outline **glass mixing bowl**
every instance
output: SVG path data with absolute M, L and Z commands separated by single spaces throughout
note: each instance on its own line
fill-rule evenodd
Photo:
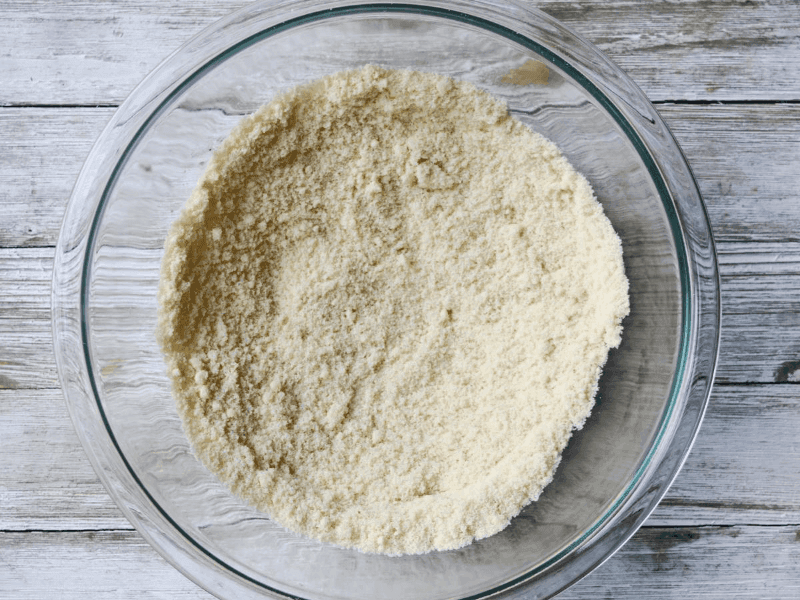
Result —
M 719 333 L 719 287 L 712 237 L 697 186 L 676 142 L 642 92 L 596 49 L 545 14 L 511 1 L 373 3 L 300 1 L 257 3 L 212 26 L 170 57 L 131 94 L 102 133 L 77 180 L 57 246 L 53 292 L 54 341 L 61 381 L 76 430 L 98 474 L 128 519 L 165 558 L 201 586 L 222 598 L 296 597 L 365 599 L 514 597 L 541 598 L 557 593 L 604 561 L 630 537 L 660 500 L 686 457 L 701 420 L 713 379 Z M 435 72 L 470 81 L 506 101 L 514 116 L 555 142 L 591 184 L 621 239 L 630 287 L 631 315 L 625 320 L 622 347 L 612 351 L 601 380 L 597 404 L 586 426 L 571 439 L 552 484 L 501 533 L 458 550 L 400 557 L 369 555 L 312 541 L 286 531 L 232 495 L 192 454 L 170 394 L 170 385 L 155 337 L 157 284 L 165 235 L 216 147 L 240 119 L 288 87 L 365 63 Z

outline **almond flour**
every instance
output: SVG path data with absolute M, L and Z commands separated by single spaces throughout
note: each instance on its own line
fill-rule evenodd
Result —
M 341 546 L 392 555 L 456 548 L 498 532 L 549 483 L 572 431 L 582 426 L 593 405 L 598 379 L 609 349 L 618 345 L 628 300 L 620 242 L 588 185 L 551 143 L 509 116 L 505 105 L 472 86 L 435 75 L 370 67 L 339 73 L 286 93 L 244 120 L 221 145 L 168 236 L 162 270 L 158 335 L 165 354 L 182 423 L 197 455 L 234 492 L 290 530 Z

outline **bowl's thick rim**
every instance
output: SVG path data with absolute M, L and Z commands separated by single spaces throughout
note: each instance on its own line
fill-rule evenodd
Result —
M 499 34 L 545 57 L 586 89 L 619 125 L 643 160 L 662 199 L 670 224 L 679 260 L 683 302 L 680 351 L 670 397 L 655 440 L 628 487 L 600 519 L 569 546 L 532 571 L 474 597 L 511 597 L 530 592 L 535 582 L 536 597 L 549 597 L 580 579 L 612 555 L 634 533 L 664 495 L 685 460 L 701 422 L 710 393 L 719 347 L 719 280 L 712 234 L 700 194 L 683 154 L 661 118 L 638 87 L 595 48 L 546 14 L 513 1 L 491 2 L 484 1 L 376 3 L 293 0 L 281 2 L 266 0 L 232 14 L 195 37 L 153 71 L 123 103 L 95 144 L 76 183 L 64 219 L 56 251 L 52 296 L 54 345 L 61 383 L 77 433 L 99 477 L 130 521 L 166 560 L 211 593 L 239 597 L 288 596 L 221 561 L 180 528 L 146 490 L 120 449 L 104 413 L 91 367 L 88 321 L 85 310 L 95 234 L 107 198 L 121 168 L 151 122 L 192 82 L 226 58 L 265 38 L 299 25 L 328 18 L 375 13 L 407 13 L 454 20 Z M 227 47 L 220 41 L 233 36 L 238 42 Z

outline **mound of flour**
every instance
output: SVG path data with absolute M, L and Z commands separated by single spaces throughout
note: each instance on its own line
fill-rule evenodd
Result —
M 628 300 L 620 242 L 588 185 L 551 143 L 511 118 L 503 104 L 470 85 L 429 74 L 367 67 L 331 76 L 283 95 L 243 121 L 220 147 L 169 234 L 162 267 L 158 332 L 186 433 L 202 462 L 235 492 L 287 528 L 336 545 L 389 554 L 417 553 L 459 547 L 502 530 L 550 481 L 572 431 L 581 427 L 593 404 L 598 378 L 610 348 L 618 345 Z

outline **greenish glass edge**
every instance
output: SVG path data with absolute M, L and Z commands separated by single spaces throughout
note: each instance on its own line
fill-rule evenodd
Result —
M 87 313 L 92 251 L 95 245 L 98 226 L 110 193 L 122 168 L 149 126 L 174 99 L 202 75 L 234 55 L 262 40 L 294 27 L 333 17 L 371 13 L 407 13 L 438 17 L 477 26 L 511 40 L 537 53 L 564 71 L 589 92 L 613 118 L 631 142 L 645 165 L 656 187 L 666 211 L 676 246 L 681 286 L 682 314 L 677 370 L 673 380 L 666 411 L 662 416 L 654 443 L 630 483 L 600 519 L 579 538 L 553 557 L 527 573 L 478 595 L 467 596 L 462 600 L 476 600 L 508 589 L 526 581 L 556 563 L 596 532 L 628 497 L 651 462 L 666 432 L 666 428 L 676 404 L 679 386 L 686 369 L 691 321 L 691 302 L 689 268 L 685 258 L 686 248 L 678 217 L 674 209 L 669 192 L 658 168 L 642 140 L 613 103 L 586 77 L 558 55 L 534 41 L 505 27 L 466 13 L 447 9 L 404 4 L 388 4 L 376 3 L 320 11 L 287 20 L 248 37 L 217 55 L 194 72 L 176 87 L 145 120 L 119 158 L 104 189 L 89 230 L 81 280 L 80 315 L 83 352 L 88 367 L 92 363 L 90 350 Z M 102 421 L 114 446 L 133 479 L 160 514 L 187 540 L 210 559 L 252 584 L 283 596 L 297 598 L 269 586 L 234 568 L 207 550 L 170 517 L 145 487 L 119 446 L 102 405 L 96 380 L 92 368 L 87 368 L 88 375 Z

